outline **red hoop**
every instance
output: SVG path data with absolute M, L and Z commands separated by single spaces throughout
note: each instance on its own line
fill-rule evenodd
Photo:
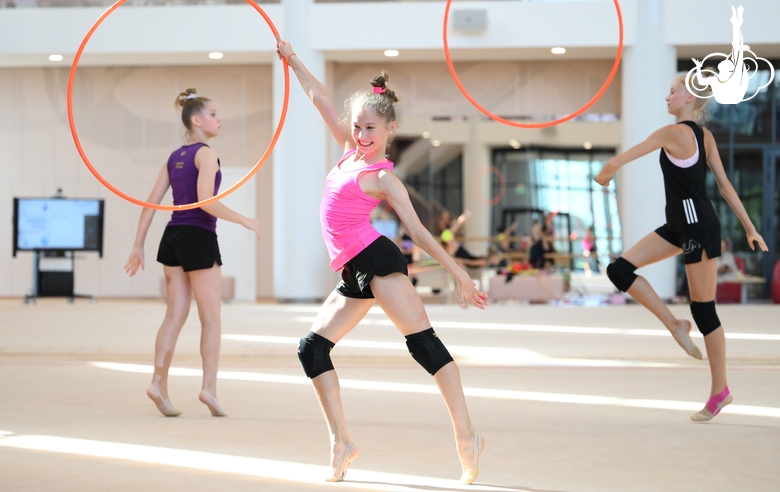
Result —
M 449 14 L 452 0 L 447 0 L 444 17 L 443 30 L 443 44 L 445 56 L 450 73 L 459 89 L 472 105 L 484 114 L 494 120 L 510 126 L 522 128 L 542 128 L 554 126 L 572 119 L 583 113 L 591 107 L 604 93 L 614 78 L 619 67 L 623 49 L 623 39 L 624 37 L 622 13 L 619 5 L 618 0 L 613 0 L 616 9 L 619 26 L 619 43 L 615 59 L 611 70 L 605 82 L 593 98 L 581 108 L 567 116 L 552 121 L 539 123 L 520 123 L 505 119 L 489 111 L 482 106 L 470 95 L 461 82 L 455 70 L 451 57 L 448 44 L 448 36 L 447 31 Z
M 490 206 L 494 206 L 500 202 L 504 195 L 506 190 L 506 181 L 502 172 L 494 166 L 491 166 L 478 171 L 473 181 L 473 190 L 476 197 L 484 203 Z M 483 196 L 479 189 L 479 180 L 488 173 L 496 175 L 500 184 L 499 191 L 494 199 L 488 200 Z
M 218 201 L 233 192 L 248 181 L 260 168 L 267 159 L 276 144 L 284 124 L 288 107 L 290 81 L 287 61 L 283 60 L 285 83 L 284 102 L 276 130 L 268 147 L 255 166 L 249 171 L 245 177 L 226 190 L 213 197 L 194 203 L 182 205 L 164 205 L 149 203 L 129 196 L 117 189 L 101 176 L 90 162 L 83 149 L 77 133 L 73 115 L 72 98 L 73 84 L 80 58 L 89 40 L 94 32 L 108 16 L 127 0 L 119 0 L 103 13 L 86 34 L 77 51 L 72 64 L 68 81 L 67 94 L 67 109 L 70 128 L 77 150 L 83 161 L 92 174 L 107 188 L 118 196 L 132 203 L 148 208 L 167 211 L 186 210 L 200 207 Z M 244 0 L 250 5 L 263 17 L 277 40 L 280 39 L 279 33 L 268 15 L 252 0 Z

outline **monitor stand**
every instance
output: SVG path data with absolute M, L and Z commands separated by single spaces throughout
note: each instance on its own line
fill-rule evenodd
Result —
M 69 303 L 73 303 L 76 298 L 87 298 L 94 304 L 96 300 L 95 296 L 74 293 L 74 278 L 75 256 L 74 251 L 47 251 L 35 250 L 33 260 L 33 283 L 32 294 L 25 295 L 24 304 L 35 303 L 38 297 L 66 297 Z

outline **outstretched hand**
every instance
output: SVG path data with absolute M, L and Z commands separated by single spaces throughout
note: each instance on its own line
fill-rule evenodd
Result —
M 128 260 L 124 268 L 126 272 L 131 277 L 135 275 L 140 267 L 143 271 L 145 262 L 144 259 L 144 252 L 142 248 L 134 247 Z
M 277 54 L 280 60 L 285 60 L 289 62 L 289 57 L 293 55 L 294 53 L 290 43 L 281 39 L 277 39 Z
M 480 309 L 484 309 L 488 306 L 487 295 L 478 290 L 475 283 L 470 279 L 457 282 L 456 292 L 460 304 L 462 308 L 466 307 L 467 302 Z
M 746 233 L 748 243 L 751 249 L 751 250 L 755 251 L 755 247 L 754 242 L 758 243 L 759 248 L 765 252 L 769 250 L 762 236 L 755 231 Z

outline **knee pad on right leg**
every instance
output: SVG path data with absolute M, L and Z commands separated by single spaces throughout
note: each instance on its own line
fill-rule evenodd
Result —
M 638 276 L 634 273 L 637 268 L 633 264 L 621 257 L 619 257 L 616 261 L 607 267 L 607 275 L 611 282 L 622 292 L 626 292 L 631 286 Z
M 690 305 L 690 309 L 692 314 L 693 319 L 702 335 L 706 336 L 714 331 L 721 326 L 721 323 L 716 312 L 716 308 L 715 301 L 705 302 L 697 302 L 693 301 Z
M 330 356 L 330 352 L 336 344 L 323 337 L 313 332 L 309 332 L 307 336 L 300 339 L 298 351 L 298 357 L 306 376 L 313 379 L 321 374 L 334 369 Z
M 453 359 L 433 329 L 434 328 L 430 328 L 421 332 L 406 336 L 406 344 L 409 351 L 412 356 L 429 374 L 433 375 L 448 363 L 453 361 Z

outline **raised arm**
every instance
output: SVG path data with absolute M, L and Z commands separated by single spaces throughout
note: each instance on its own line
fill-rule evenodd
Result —
M 733 186 L 728 179 L 718 152 L 716 143 L 712 134 L 708 129 L 704 129 L 704 143 L 707 156 L 707 163 L 715 179 L 721 194 L 737 216 L 741 222 L 746 232 L 747 240 L 751 250 L 755 250 L 754 240 L 757 243 L 762 251 L 769 251 L 762 237 L 757 231 Z
M 197 150 L 195 157 L 195 163 L 199 171 L 197 185 L 198 201 L 202 201 L 214 196 L 214 186 L 216 173 L 219 169 L 218 157 L 215 151 L 209 147 L 204 146 Z M 259 221 L 246 217 L 218 201 L 203 206 L 201 209 L 215 217 L 239 224 L 256 233 L 257 237 L 260 238 Z
M 382 171 L 371 173 L 361 179 L 361 187 L 367 192 L 382 198 L 394 209 L 415 244 L 428 253 L 431 257 L 437 261 L 457 280 L 457 295 L 461 307 L 466 307 L 466 301 L 481 309 L 487 306 L 487 296 L 478 290 L 475 284 L 464 270 L 457 265 L 453 259 L 441 246 L 421 223 L 411 203 L 407 190 L 401 182 L 392 172 Z
M 605 164 L 600 172 L 595 176 L 594 180 L 598 183 L 604 186 L 608 186 L 614 175 L 620 168 L 630 162 L 661 148 L 665 148 L 673 154 L 680 154 L 679 150 L 685 145 L 685 139 L 686 135 L 679 130 L 685 130 L 675 125 L 668 125 L 656 131 L 652 134 L 644 141 L 632 147 L 626 151 L 608 160 Z
M 350 150 L 355 146 L 350 133 L 341 122 L 339 114 L 326 87 L 311 74 L 300 59 L 294 52 L 289 42 L 280 39 L 277 44 L 277 52 L 280 58 L 285 59 L 293 70 L 303 89 L 320 113 L 335 139 L 346 150 Z
M 143 270 L 145 266 L 144 249 L 145 240 L 156 209 L 148 208 L 143 208 L 140 217 L 135 240 L 130 256 L 124 268 L 126 272 L 132 277 L 137 273 L 139 267 Z M 159 204 L 170 186 L 167 163 L 162 166 L 151 192 L 147 200 L 148 203 Z

